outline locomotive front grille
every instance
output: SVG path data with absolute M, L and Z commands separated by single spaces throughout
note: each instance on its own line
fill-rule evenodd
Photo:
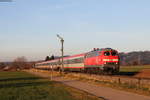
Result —
M 105 64 L 110 65 L 116 65 L 116 63 L 114 62 L 108 62 Z

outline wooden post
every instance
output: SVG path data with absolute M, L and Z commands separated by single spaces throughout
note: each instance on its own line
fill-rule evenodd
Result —
M 138 85 L 140 88 L 141 82 L 141 78 L 138 78 Z
M 119 77 L 118 79 L 118 83 L 121 84 L 121 81 Z

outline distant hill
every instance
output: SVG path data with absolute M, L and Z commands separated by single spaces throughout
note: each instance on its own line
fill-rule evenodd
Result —
M 149 65 L 150 63 L 150 51 L 135 51 L 133 52 L 125 53 L 121 52 L 123 53 L 119 53 L 121 62 L 120 61 L 121 65 Z

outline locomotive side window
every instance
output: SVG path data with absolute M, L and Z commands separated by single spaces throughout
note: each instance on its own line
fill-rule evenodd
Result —
M 107 51 L 105 52 L 104 53 L 105 56 L 110 56 L 110 52 Z
M 100 55 L 99 52 L 96 52 L 95 56 L 99 56 Z
M 99 52 L 99 56 L 103 55 L 102 54 L 102 52 Z
M 112 51 L 111 54 L 113 56 L 117 56 L 117 52 L 116 51 Z
M 86 58 L 92 57 L 91 56 L 91 54 L 89 52 L 86 56 Z

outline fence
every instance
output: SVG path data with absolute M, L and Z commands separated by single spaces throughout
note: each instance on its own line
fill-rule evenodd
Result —
M 133 77 L 117 76 L 113 76 L 97 75 L 93 74 L 77 73 L 66 73 L 68 74 L 64 74 L 63 76 L 71 78 L 73 77 L 75 78 L 82 79 L 91 80 L 99 82 L 112 83 L 118 85 L 123 85 L 127 87 L 136 88 L 145 89 L 149 91 L 150 91 L 150 79 L 146 78 L 137 78 Z M 48 73 L 52 74 L 51 71 L 37 70 L 33 70 L 35 71 L 39 71 L 46 74 L 47 73 Z M 57 76 L 59 75 L 60 77 L 60 73 L 55 71 L 53 71 L 53 75 L 53 76 Z
M 130 87 L 132 87 L 130 86 L 137 88 L 144 88 L 150 90 L 150 79 L 142 78 L 129 77 L 119 76 L 110 76 L 98 75 L 90 74 L 92 75 L 88 74 L 74 73 L 70 73 L 66 76 L 72 76 L 84 79 L 92 80 L 102 82 L 114 83 L 119 85 L 119 84 L 123 85 L 121 84 L 125 84 Z

